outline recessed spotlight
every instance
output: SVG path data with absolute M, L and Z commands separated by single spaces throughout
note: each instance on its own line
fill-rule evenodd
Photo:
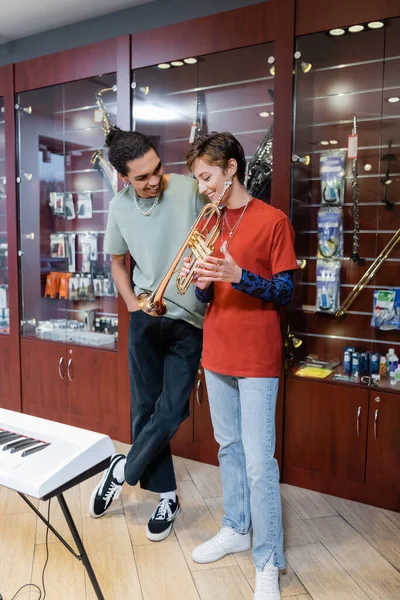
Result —
M 376 21 L 368 23 L 368 28 L 371 29 L 379 29 L 383 27 L 384 27 L 384 23 L 380 21 Z
M 398 97 L 394 96 L 396 97 L 391 97 L 386 100 L 390 103 L 396 103 L 400 101 L 400 97 Z
M 368 163 L 364 165 L 364 170 L 367 171 L 371 171 L 372 169 L 372 165 Z
M 197 63 L 197 59 L 195 58 L 188 58 L 184 59 L 184 61 L 186 64 L 195 64 Z
M 331 140 L 328 142 L 332 145 L 336 145 L 338 144 L 338 140 Z
M 266 118 L 270 116 L 270 113 L 268 112 L 260 112 L 259 115 L 261 117 Z
M 173 61 L 172 60 L 171 65 L 175 67 L 180 67 L 184 65 L 184 62 L 179 60 L 175 60 L 177 61 Z
M 274 56 L 270 56 L 268 59 L 268 63 L 270 64 L 274 64 L 275 60 Z
M 172 66 L 168 63 L 161 63 L 157 65 L 158 68 L 164 70 L 168 69 Z
M 329 141 L 325 140 L 324 140 L 319 143 L 324 146 L 325 146 L 329 145 Z
M 294 58 L 297 60 L 301 58 L 302 55 L 300 51 L 296 51 L 294 54 Z
M 274 116 L 274 112 L 272 110 L 270 113 L 271 116 Z
M 360 32 L 364 30 L 364 26 L 362 25 L 352 25 L 354 26 L 349 27 L 348 31 L 351 33 L 355 33 Z
M 329 34 L 332 36 L 340 36 L 345 34 L 345 30 L 341 28 L 330 29 Z

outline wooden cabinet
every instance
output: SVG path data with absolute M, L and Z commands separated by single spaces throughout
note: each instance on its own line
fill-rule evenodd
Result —
M 360 482 L 364 482 L 368 411 L 368 389 L 352 389 L 347 393 L 337 386 L 332 386 L 316 382 L 288 379 L 286 390 L 284 461 L 287 469 L 319 473 L 325 477 Z
M 117 375 L 118 357 L 114 352 L 50 342 L 24 339 L 21 342 L 23 379 L 22 384 L 22 395 L 23 411 L 29 414 L 108 434 L 114 439 L 121 439 L 119 428 L 118 379 Z
M 396 394 L 376 392 L 370 391 L 367 458 L 366 463 L 366 483 L 394 489 L 400 492 L 400 395 Z
M 284 434 L 283 482 L 395 510 L 400 510 L 400 394 L 383 392 L 361 387 L 298 379 L 289 376 L 286 381 Z

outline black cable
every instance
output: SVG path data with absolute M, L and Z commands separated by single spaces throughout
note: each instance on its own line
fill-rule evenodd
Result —
M 45 571 L 48 563 L 49 557 L 49 547 L 48 543 L 49 529 L 47 526 L 46 533 L 45 543 L 46 547 L 46 558 L 45 563 L 43 567 L 42 574 L 42 579 L 43 597 L 41 588 L 37 585 L 32 583 L 25 584 L 19 588 L 15 594 L 10 600 L 15 600 L 21 591 L 27 587 L 32 588 L 40 594 L 37 600 L 45 600 L 47 592 L 46 590 L 44 576 L 45 578 Z M 50 519 L 51 498 L 48 504 L 48 511 L 47 520 L 49 523 Z M 0 593 L 0 600 L 4 600 L 3 599 Z

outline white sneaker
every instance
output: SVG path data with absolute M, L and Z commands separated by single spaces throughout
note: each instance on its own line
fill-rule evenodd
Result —
M 256 585 L 253 600 L 281 600 L 281 597 L 279 587 L 279 569 L 272 564 L 267 564 L 262 571 L 256 570 Z
M 251 534 L 241 534 L 230 528 L 223 527 L 213 538 L 195 548 L 192 553 L 192 558 L 194 562 L 203 564 L 216 561 L 231 553 L 239 552 L 248 550 L 251 546 Z

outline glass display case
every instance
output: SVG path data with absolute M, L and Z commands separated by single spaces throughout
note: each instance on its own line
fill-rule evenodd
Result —
M 117 189 L 116 175 L 109 165 L 104 147 L 105 134 L 110 123 L 116 124 L 116 75 L 111 74 L 21 93 L 16 98 L 18 136 L 19 196 L 19 226 L 20 236 L 22 336 L 63 341 L 116 350 L 118 333 L 117 293 L 112 281 L 110 257 L 104 253 L 103 244 L 109 202 Z
M 5 132 L 4 109 L 4 98 L 0 96 L 0 334 L 9 334 L 9 315 L 8 292 L 8 247 L 6 201 L 6 174 L 5 151 Z
M 187 174 L 186 157 L 190 144 L 199 135 L 216 131 L 228 131 L 234 134 L 244 147 L 247 160 L 250 164 L 248 185 L 253 195 L 267 201 L 270 197 L 270 184 L 272 165 L 272 139 L 274 106 L 273 44 L 268 43 L 207 55 L 178 59 L 173 61 L 135 70 L 133 74 L 133 127 L 151 137 L 159 151 L 167 172 Z
M 307 267 L 300 272 L 290 316 L 290 328 L 296 339 L 303 343 L 296 353 L 299 358 L 312 354 L 323 360 L 343 361 L 344 346 L 386 355 L 389 347 L 400 349 L 400 313 L 400 259 L 400 79 L 400 18 L 385 21 L 357 24 L 353 26 L 299 37 L 296 41 L 295 102 L 293 137 L 292 221 L 296 232 L 296 251 L 299 259 L 307 260 Z M 385 298 L 394 298 L 392 318 L 377 301 L 379 291 L 387 291 Z M 369 268 L 372 276 L 364 276 Z

